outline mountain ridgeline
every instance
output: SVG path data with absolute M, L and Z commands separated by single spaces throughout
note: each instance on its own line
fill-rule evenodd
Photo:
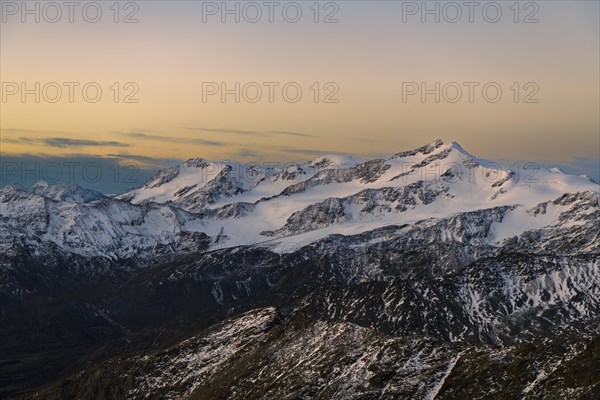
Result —
M 600 399 L 600 213 L 598 184 L 586 177 L 569 175 L 557 169 L 534 168 L 532 163 L 507 167 L 473 156 L 456 143 L 439 141 L 383 159 L 365 160 L 333 154 L 302 164 L 264 165 L 194 159 L 161 171 L 142 186 L 112 197 L 73 185 L 54 186 L 41 182 L 29 188 L 13 185 L 0 188 L 0 397 L 36 399 L 434 399 L 477 398 L 488 399 Z

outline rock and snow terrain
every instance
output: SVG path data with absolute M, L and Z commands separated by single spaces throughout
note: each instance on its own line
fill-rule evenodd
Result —
M 587 178 L 567 175 L 557 170 L 534 169 L 532 163 L 515 170 L 473 157 L 455 143 L 446 145 L 437 141 L 416 150 L 399 153 L 387 159 L 360 162 L 350 157 L 322 157 L 303 165 L 265 166 L 192 159 L 179 166 L 163 170 L 141 187 L 111 198 L 73 186 L 57 188 L 39 183 L 28 189 L 13 185 L 0 189 L 0 215 L 3 235 L 0 239 L 0 248 L 5 252 L 13 251 L 16 244 L 42 254 L 48 246 L 55 246 L 67 253 L 116 259 L 150 255 L 155 251 L 164 252 L 167 246 L 178 253 L 204 246 L 207 238 L 211 239 L 207 246 L 214 249 L 263 243 L 282 244 L 277 249 L 288 251 L 290 242 L 298 246 L 311 243 L 332 234 L 357 234 L 390 225 L 414 224 L 427 219 L 441 219 L 471 211 L 510 207 L 498 217 L 485 240 L 496 244 L 534 228 L 577 223 L 586 216 L 560 217 L 572 207 L 569 202 L 557 202 L 565 193 L 598 199 L 598 185 Z M 597 208 L 584 208 L 579 212 L 597 212 Z
M 140 187 L 110 198 L 74 185 L 57 187 L 40 182 L 29 189 L 13 185 L 0 189 L 0 314 L 3 361 L 0 394 L 31 396 L 36 389 L 38 398 L 342 398 L 592 398 L 600 392 L 600 213 L 598 184 L 586 178 L 564 174 L 559 169 L 538 169 L 532 164 L 501 166 L 471 155 L 456 143 L 436 142 L 378 160 L 363 161 L 347 156 L 325 156 L 304 164 L 263 165 L 195 159 L 162 171 Z
M 153 398 L 234 399 L 239 400 L 264 398 L 271 399 L 311 398 L 326 399 L 374 398 L 389 399 L 438 399 L 475 398 L 508 399 L 524 398 L 535 399 L 596 398 L 598 391 L 588 386 L 570 388 L 568 382 L 585 382 L 596 374 L 599 341 L 544 340 L 543 343 L 522 345 L 506 348 L 480 347 L 444 342 L 424 337 L 393 337 L 382 335 L 372 329 L 345 322 L 308 322 L 301 313 L 294 319 L 281 324 L 273 308 L 255 310 L 219 324 L 169 349 L 126 359 L 111 360 L 89 369 L 67 380 L 60 389 L 41 394 L 39 398 L 55 398 L 81 396 L 88 398 L 123 398 L 138 399 Z

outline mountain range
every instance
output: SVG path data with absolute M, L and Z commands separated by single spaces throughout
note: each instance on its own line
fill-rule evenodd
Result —
M 585 399 L 600 398 L 600 221 L 599 186 L 592 179 L 526 163 L 504 166 L 472 156 L 458 144 L 439 141 L 373 161 L 342 155 L 327 155 L 306 163 L 265 164 L 193 159 L 161 171 L 143 185 L 112 197 L 74 185 L 50 185 L 41 181 L 28 189 L 14 184 L 0 189 L 0 396 L 7 398 L 72 399 L 86 398 L 287 399 L 347 399 L 562 398 Z

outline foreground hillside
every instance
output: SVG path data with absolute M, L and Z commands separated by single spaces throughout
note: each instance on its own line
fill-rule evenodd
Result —
M 530 398 L 535 399 L 596 398 L 600 393 L 599 339 L 574 341 L 563 337 L 548 339 L 536 344 L 525 344 L 501 348 L 450 343 L 419 336 L 388 336 L 352 323 L 309 321 L 301 311 L 292 319 L 283 322 L 273 308 L 256 310 L 222 322 L 183 342 L 167 349 L 109 361 L 88 369 L 35 397 L 46 399 L 85 398 L 105 399 L 124 398 L 138 399 L 151 398 L 230 399 L 283 399 L 302 398 L 335 399 L 342 398 L 455 399 L 459 397 L 498 399 Z

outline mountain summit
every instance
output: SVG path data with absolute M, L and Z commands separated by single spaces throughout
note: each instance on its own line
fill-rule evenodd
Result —
M 508 167 L 474 157 L 455 142 L 447 144 L 437 140 L 420 148 L 395 154 L 389 158 L 360 161 L 350 156 L 324 156 L 304 164 L 288 163 L 283 165 L 213 161 L 198 158 L 189 160 L 178 166 L 162 170 L 142 186 L 110 198 L 74 185 L 52 185 L 37 183 L 29 189 L 5 188 L 0 190 L 1 209 L 6 235 L 0 240 L 0 246 L 7 251 L 19 243 L 43 253 L 50 244 L 68 252 L 116 259 L 135 256 L 147 256 L 158 248 L 176 251 L 194 249 L 198 245 L 218 248 L 260 244 L 284 251 L 290 245 L 303 246 L 333 234 L 356 234 L 391 225 L 414 224 L 430 218 L 448 218 L 462 213 L 490 209 L 505 209 L 484 240 L 495 244 L 534 227 L 539 228 L 561 223 L 560 215 L 574 204 L 561 204 L 546 207 L 552 213 L 543 215 L 532 211 L 567 194 L 596 193 L 598 186 L 585 178 L 563 174 L 554 169 L 541 169 L 530 163 Z M 594 195 L 581 194 L 581 199 Z

